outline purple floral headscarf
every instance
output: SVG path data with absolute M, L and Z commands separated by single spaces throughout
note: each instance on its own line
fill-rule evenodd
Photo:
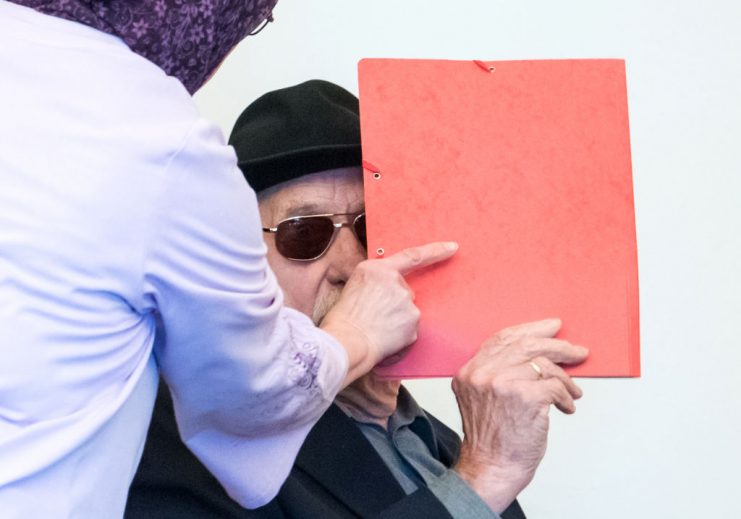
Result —
M 82 23 L 121 38 L 132 50 L 161 67 L 167 74 L 177 77 L 192 94 L 202 86 L 236 44 L 267 19 L 271 19 L 271 12 L 278 0 L 10 0 L 15 3 L 29 7 L 43 13 Z

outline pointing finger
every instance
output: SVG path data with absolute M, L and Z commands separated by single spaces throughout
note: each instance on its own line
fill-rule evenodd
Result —
M 458 244 L 454 242 L 435 242 L 420 246 L 408 248 L 381 260 L 386 265 L 405 275 L 414 271 L 439 262 L 449 258 L 458 250 Z

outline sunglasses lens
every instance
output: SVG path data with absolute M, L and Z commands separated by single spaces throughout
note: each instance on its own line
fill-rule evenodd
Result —
M 292 219 L 282 222 L 278 225 L 276 237 L 276 247 L 279 253 L 289 259 L 308 260 L 320 256 L 325 250 L 331 241 L 334 231 L 333 222 L 327 217 L 308 217 Z
M 364 213 L 356 218 L 354 222 L 354 229 L 357 237 L 362 244 L 363 248 L 367 250 L 366 222 L 366 217 Z

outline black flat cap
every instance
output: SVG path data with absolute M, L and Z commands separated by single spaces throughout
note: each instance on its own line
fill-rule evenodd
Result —
M 322 80 L 311 80 L 298 85 L 270 92 L 260 97 L 246 108 L 237 120 L 228 141 L 236 150 L 239 166 L 248 182 L 257 193 L 276 184 L 309 174 L 332 169 L 361 165 L 360 129 L 358 99 L 352 94 L 338 85 Z

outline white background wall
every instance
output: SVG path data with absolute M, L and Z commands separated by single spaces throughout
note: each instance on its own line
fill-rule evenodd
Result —
M 741 518 L 738 503 L 741 466 L 741 147 L 741 3 L 733 0 L 513 1 L 484 0 L 426 1 L 281 0 L 275 11 L 276 21 L 258 36 L 247 39 L 231 56 L 213 80 L 196 97 L 202 111 L 228 131 L 241 110 L 263 92 L 314 78 L 329 79 L 357 93 L 356 64 L 361 57 L 402 57 L 494 60 L 498 59 L 620 57 L 627 63 L 640 270 L 643 377 L 630 380 L 579 380 L 585 392 L 575 416 L 565 417 L 554 411 L 548 455 L 534 481 L 520 498 L 530 518 Z M 446 379 L 409 384 L 422 403 L 435 414 L 458 427 L 457 409 Z

